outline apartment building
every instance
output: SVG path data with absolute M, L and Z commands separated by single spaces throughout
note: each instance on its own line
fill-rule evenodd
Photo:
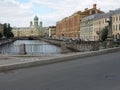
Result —
M 120 9 L 116 9 L 118 10 L 113 11 L 112 18 L 112 24 L 113 38 L 116 39 L 120 39 Z
M 97 9 L 97 5 L 95 4 L 92 5 L 94 6 L 90 9 L 86 8 L 85 9 L 84 11 L 78 11 L 76 12 L 72 15 L 63 19 L 62 20 L 57 22 L 56 25 L 56 36 L 59 38 L 71 38 L 75 39 L 79 37 L 80 22 L 80 21 L 83 17 L 97 13 L 102 13 L 104 12 L 99 9 Z
M 100 15 L 98 14 L 93 14 L 95 15 L 91 15 L 83 18 L 80 23 L 80 33 L 79 31 L 80 35 L 80 39 L 87 41 L 94 41 L 94 32 L 96 34 L 97 31 L 99 31 L 99 28 L 96 28 L 96 30 L 94 30 L 95 26 L 94 28 L 95 21 L 94 23 L 94 19 L 98 18 Z M 97 36 L 98 36 L 98 35 L 97 34 Z
M 49 29 L 49 37 L 54 37 L 52 38 L 56 37 L 56 26 L 50 26 Z
M 97 14 L 92 15 L 84 17 L 81 21 L 80 24 L 80 38 L 84 40 L 95 41 L 99 40 L 99 35 L 101 30 L 106 26 L 108 26 L 108 22 L 106 22 L 106 18 L 112 17 L 110 18 L 112 18 L 111 23 L 112 21 L 112 31 L 113 39 L 120 39 L 120 9 L 116 9 L 118 10 L 111 11 L 107 13 Z
M 91 37 L 93 37 L 92 41 L 96 41 L 100 39 L 100 33 L 102 29 L 106 26 L 108 26 L 108 23 L 106 22 L 106 18 L 110 18 L 109 17 L 111 13 L 104 13 L 102 14 L 98 14 L 98 17 L 94 18 L 93 23 L 93 36 Z
M 34 34 L 32 30 L 31 31 L 29 27 L 22 27 L 16 28 L 15 26 L 12 30 L 12 31 L 14 35 L 14 37 L 23 37 L 32 36 Z

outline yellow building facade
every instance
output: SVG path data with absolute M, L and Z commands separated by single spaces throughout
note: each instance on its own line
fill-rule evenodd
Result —
M 106 26 L 108 26 L 108 23 L 106 22 L 106 18 L 109 17 L 109 13 L 102 13 L 104 14 L 99 14 L 98 17 L 94 18 L 93 21 L 93 33 L 92 37 L 93 37 L 91 41 L 98 41 L 100 38 L 100 31 Z
M 120 39 L 120 9 L 118 9 L 118 11 L 117 9 L 115 13 L 114 11 L 114 14 L 112 16 L 112 24 L 113 38 L 116 39 Z
M 56 26 L 50 26 L 49 29 L 49 37 L 51 37 L 55 38 L 56 36 Z
M 100 37 L 99 36 L 101 30 L 106 26 L 108 26 L 108 22 L 106 22 L 106 18 L 109 18 L 111 15 L 112 19 L 111 21 L 112 23 L 112 31 L 113 39 L 120 39 L 120 9 L 116 9 L 118 10 L 111 11 L 107 13 L 97 14 L 91 15 L 83 18 L 80 23 L 80 37 L 82 40 L 95 41 L 99 40 Z

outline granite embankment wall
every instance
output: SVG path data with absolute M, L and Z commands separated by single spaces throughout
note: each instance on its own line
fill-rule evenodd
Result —
M 49 39 L 41 38 L 41 40 L 42 40 L 49 43 L 59 46 L 61 46 L 62 41 L 60 41 Z
M 60 40 L 48 39 L 42 38 L 40 39 L 46 42 L 50 43 L 54 45 L 56 45 L 60 47 L 61 47 L 62 51 L 62 53 L 65 53 L 73 51 L 77 51 L 78 50 L 71 47 L 70 47 L 66 44 L 67 43 Z
M 15 39 L 2 39 L 4 40 L 0 40 L 0 46 L 5 45 L 11 43 L 15 41 Z
M 70 49 L 70 51 L 79 52 L 90 51 L 94 51 L 99 50 L 99 46 L 98 43 L 85 43 L 77 44 L 75 41 L 69 42 L 66 43 L 66 42 L 60 40 L 48 39 L 41 38 L 41 40 L 48 42 L 52 44 L 60 46 L 63 51 L 65 52 L 69 52 Z

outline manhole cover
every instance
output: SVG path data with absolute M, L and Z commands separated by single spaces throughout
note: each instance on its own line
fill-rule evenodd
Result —
M 105 75 L 105 78 L 109 80 L 120 80 L 120 75 L 110 74 L 112 75 Z

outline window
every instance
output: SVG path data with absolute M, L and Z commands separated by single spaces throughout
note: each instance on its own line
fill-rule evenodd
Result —
M 118 35 L 115 35 L 115 39 L 117 39 Z
M 119 31 L 120 29 L 120 23 L 119 25 Z
M 92 14 L 95 14 L 95 12 L 96 11 L 92 10 Z
M 116 26 L 116 32 L 117 30 L 117 24 Z
M 116 21 L 118 21 L 118 17 L 116 17 Z
M 115 18 L 114 16 L 112 21 L 115 22 Z
M 113 25 L 113 30 L 112 28 L 113 32 L 115 29 L 115 25 Z
M 104 23 L 104 19 L 102 23 L 103 25 Z
M 112 36 L 113 38 L 114 40 L 114 35 Z

